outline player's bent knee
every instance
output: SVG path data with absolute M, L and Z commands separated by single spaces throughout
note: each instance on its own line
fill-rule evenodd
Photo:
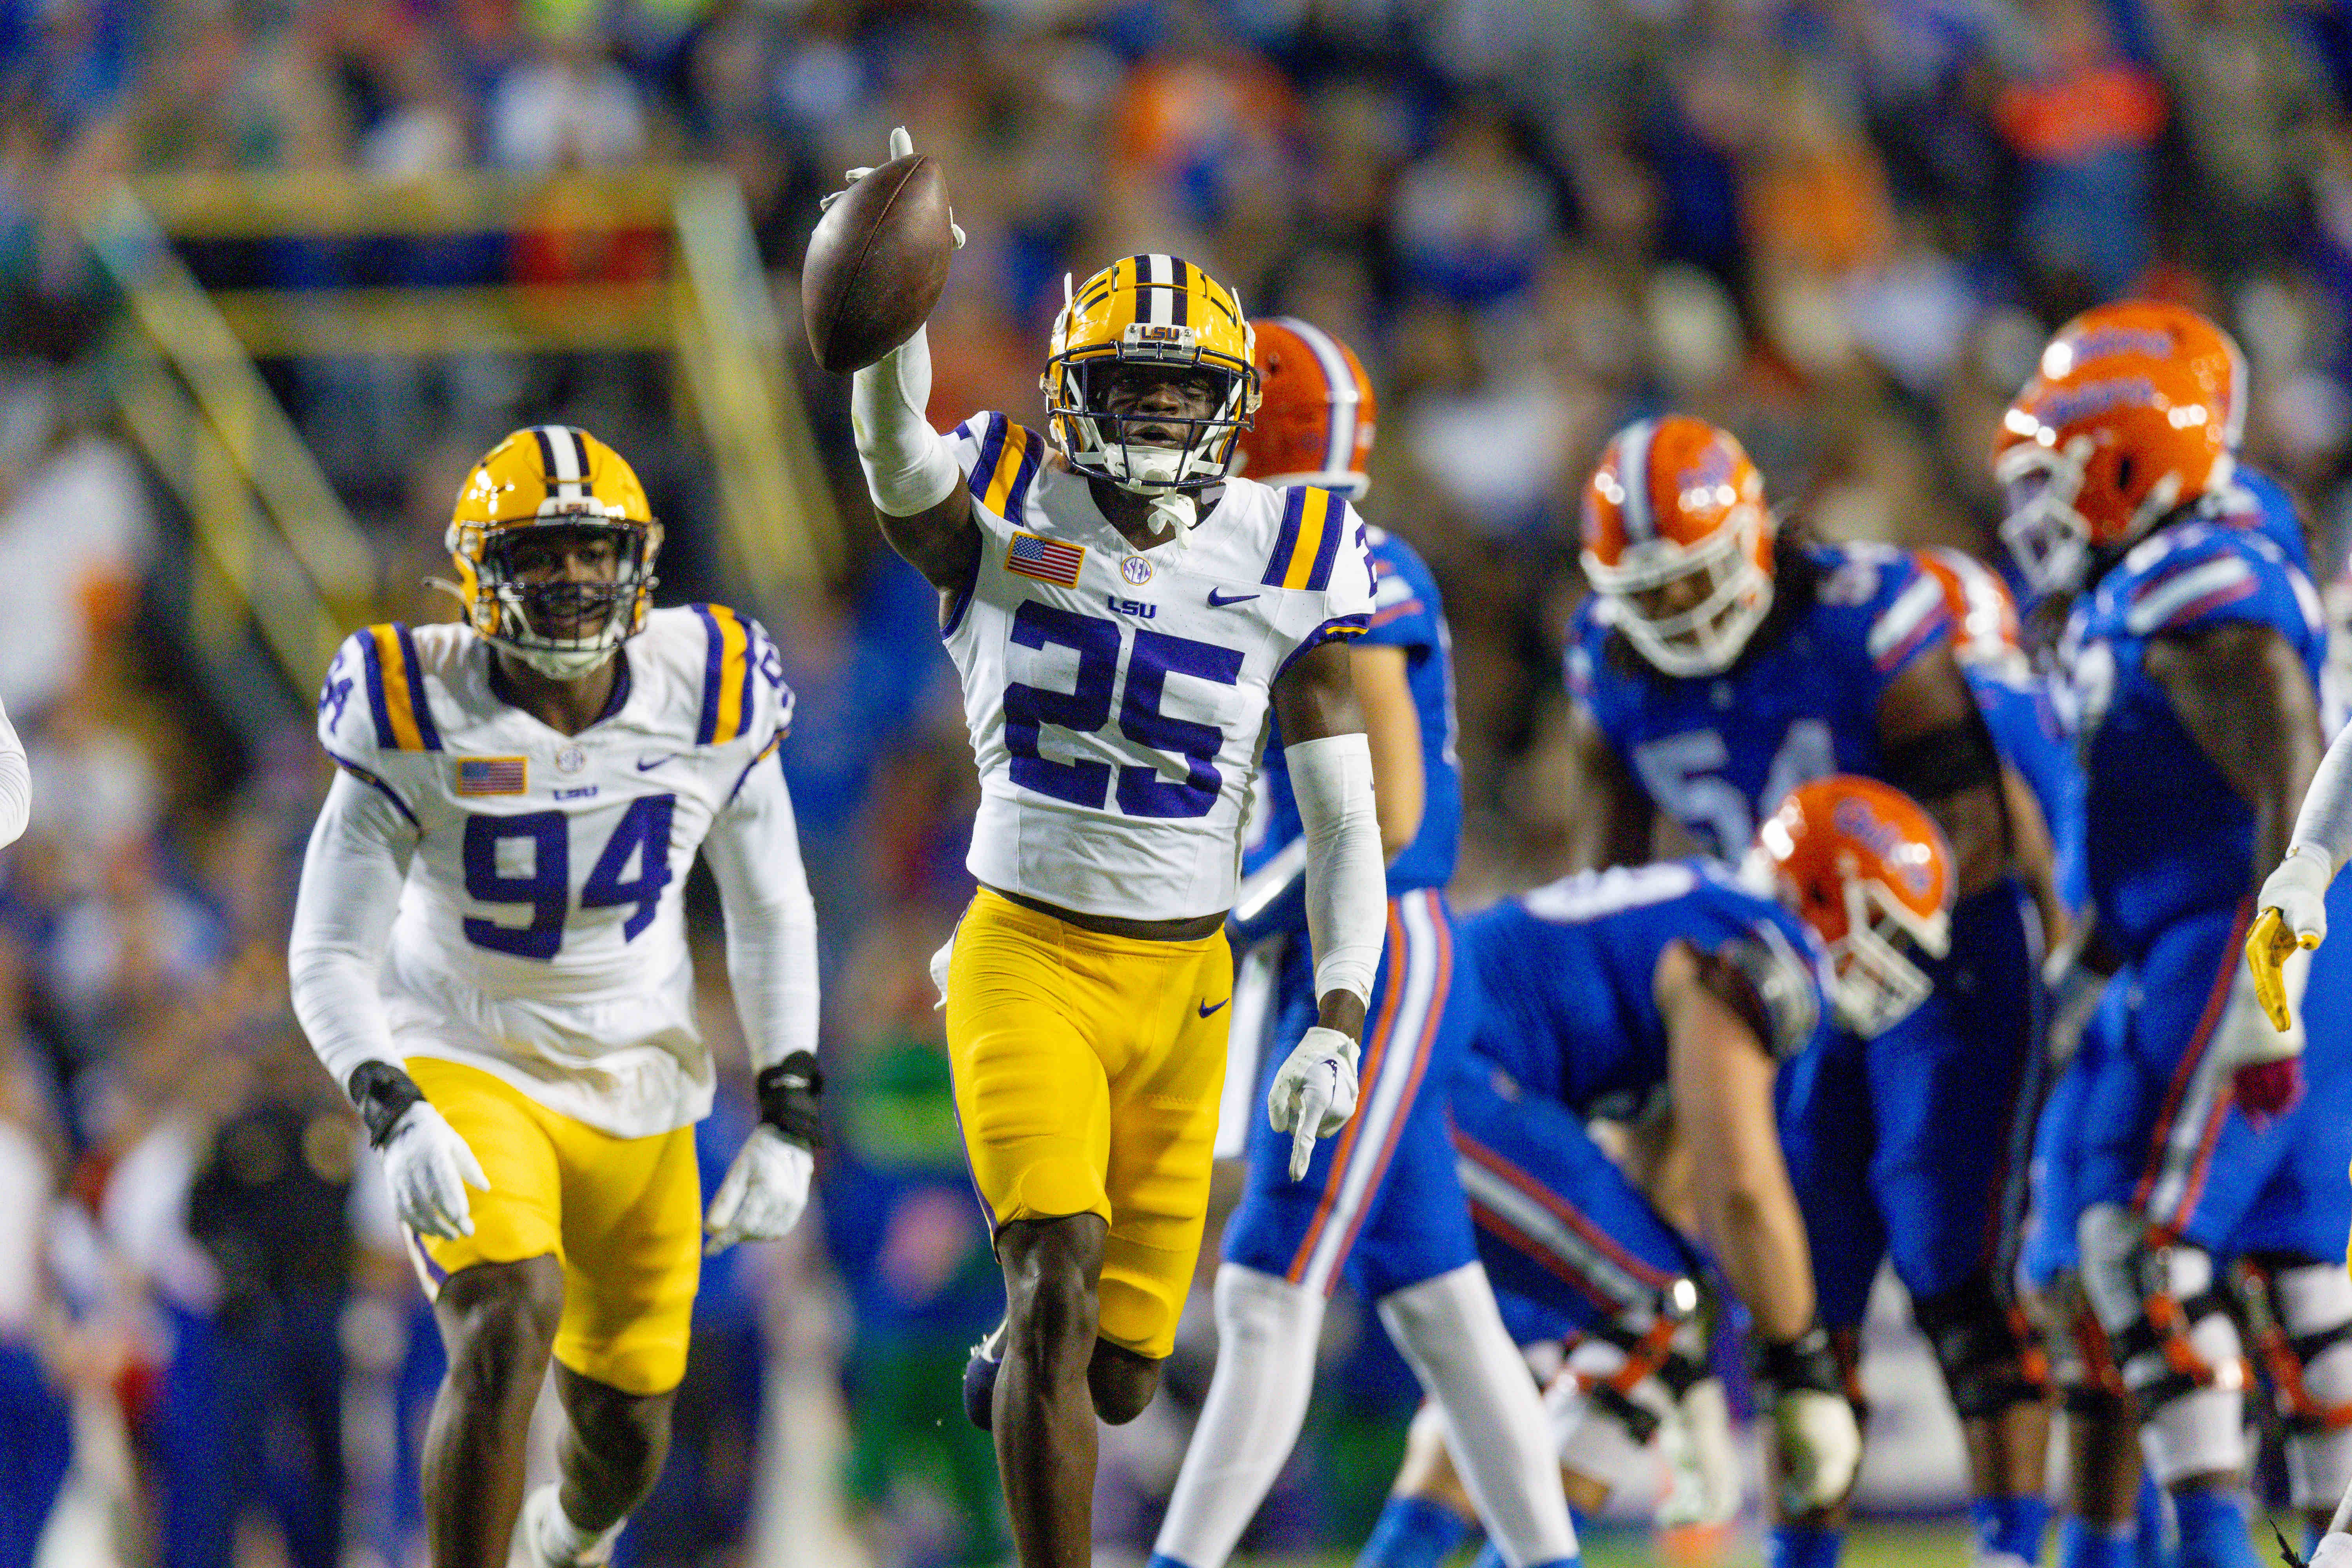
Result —
M 477 1265 L 454 1273 L 443 1284 L 435 1303 L 448 1355 L 450 1385 L 468 1396 L 502 1402 L 518 1397 L 534 1397 L 548 1362 L 563 1307 L 562 1266 L 550 1255 L 519 1261 Z
M 1099 1419 L 1111 1426 L 1122 1426 L 1135 1419 L 1151 1403 L 1159 1387 L 1163 1363 L 1105 1341 L 1097 1340 L 1088 1368 L 1089 1391 Z
M 2258 1342 L 2281 1421 L 2291 1503 L 2300 1509 L 2328 1510 L 2352 1484 L 2352 1278 L 2339 1263 L 2300 1261 L 2249 1267 L 2250 1279 L 2262 1290 L 2269 1318 Z
M 1945 1377 L 1955 1409 L 1963 1419 L 1990 1419 L 2019 1405 L 2045 1403 L 2053 1385 L 2040 1338 L 2019 1310 L 2000 1300 L 1989 1272 L 1979 1271 L 1957 1286 L 1915 1303 L 1915 1320 L 1931 1345 Z
M 2150 1247 L 2142 1224 L 2117 1205 L 2101 1205 L 2085 1211 L 2080 1225 L 2083 1282 L 2125 1386 L 2140 1409 L 2147 1465 L 2160 1483 L 2177 1488 L 2206 1476 L 2236 1476 L 2246 1463 L 2242 1417 L 2247 1373 L 2242 1342 L 2208 1253 L 2186 1242 Z

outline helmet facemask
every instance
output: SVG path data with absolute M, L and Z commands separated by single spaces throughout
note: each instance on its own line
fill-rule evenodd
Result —
M 1072 469 L 1147 497 L 1203 488 L 1227 478 L 1239 433 L 1248 426 L 1256 372 L 1245 362 L 1235 364 L 1199 349 L 1190 328 L 1134 323 L 1115 353 L 1060 354 L 1049 362 L 1045 382 L 1051 424 Z M 1122 373 L 1139 367 L 1211 380 L 1210 414 L 1202 416 L 1110 410 L 1110 395 Z M 1155 426 L 1172 430 L 1181 438 L 1175 443 L 1137 440 L 1133 432 Z
M 2003 489 L 2006 512 L 1999 532 L 2022 576 L 2038 595 L 2069 592 L 2080 584 L 2085 575 L 2093 538 L 2091 524 L 2075 504 L 2084 486 L 2091 442 L 2080 435 L 2064 448 L 2023 441 L 1999 455 L 1994 475 Z
M 1588 551 L 1583 564 L 1595 587 L 1613 602 L 1617 626 L 1652 666 L 1673 677 L 1698 677 L 1721 673 L 1735 662 L 1771 607 L 1773 578 L 1758 562 L 1764 518 L 1760 508 L 1750 508 L 1747 516 L 1728 522 L 1692 547 L 1683 548 L 1664 540 L 1630 548 L 1618 566 L 1602 566 Z M 1641 600 L 1694 576 L 1702 579 L 1704 593 L 1688 607 L 1653 612 Z
M 1923 921 L 1874 878 L 1848 877 L 1843 883 L 1846 931 L 1825 944 L 1832 973 L 1832 999 L 1840 1025 L 1864 1039 L 1873 1038 L 1907 1017 L 1932 992 L 1933 983 L 1910 955 L 1916 952 L 1938 960 L 1949 951 L 1948 917 L 1941 911 Z
M 653 574 L 663 531 L 656 522 L 576 516 L 485 530 L 473 523 L 453 527 L 450 546 L 469 582 L 458 585 L 476 631 L 539 672 L 555 679 L 574 679 L 593 670 L 642 626 L 651 592 L 659 580 Z M 613 548 L 614 574 L 608 581 L 580 581 L 561 574 L 535 581 L 525 579 L 517 562 L 527 547 L 556 534 L 607 536 Z

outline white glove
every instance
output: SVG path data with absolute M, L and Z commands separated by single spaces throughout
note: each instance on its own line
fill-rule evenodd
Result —
M 2316 947 L 2326 937 L 2327 926 L 2325 901 L 2334 874 L 2325 852 L 2314 846 L 2305 845 L 2294 847 L 2264 881 L 2257 899 L 2257 910 L 2275 908 L 2281 911 L 2282 924 L 2307 947 Z
M 1317 1140 L 1336 1133 L 1355 1111 L 1358 1097 L 1358 1044 L 1341 1032 L 1320 1025 L 1309 1028 L 1274 1077 L 1266 1105 L 1272 1130 L 1294 1134 L 1288 1175 L 1295 1183 L 1306 1174 Z
M 2308 1568 L 2352 1568 L 2352 1533 L 2333 1531 L 2324 1535 L 2309 1560 Z
M 939 996 L 934 1011 L 943 1010 L 947 1004 L 947 994 L 954 942 L 953 933 L 931 955 L 929 963 L 929 973 Z
M 777 1128 L 763 1122 L 747 1139 L 709 1205 L 706 1217 L 706 1255 L 715 1254 L 740 1240 L 777 1240 L 790 1232 L 805 1208 L 814 1166 L 812 1152 L 787 1139 Z
M 893 129 L 889 140 L 889 160 L 893 161 L 910 155 L 915 151 L 910 134 L 903 126 Z M 845 178 L 847 184 L 854 184 L 875 172 L 873 166 L 859 166 L 845 171 Z M 955 248 L 961 249 L 966 246 L 966 236 L 960 226 L 954 223 L 950 207 L 949 226 Z M 825 210 L 845 192 L 846 184 L 844 191 L 835 191 L 820 198 L 820 211 Z
M 1789 1514 L 1799 1515 L 1833 1505 L 1844 1497 L 1853 1483 L 1861 1456 L 1861 1437 L 1852 1405 L 1842 1395 L 1800 1387 L 1777 1394 L 1772 1411 L 1778 1449 L 1786 1475 L 1780 1496 Z
M 1743 1501 L 1742 1472 L 1730 1432 L 1726 1394 L 1721 1380 L 1709 1376 L 1693 1384 L 1679 1402 L 1664 1402 L 1658 1436 L 1661 1456 L 1668 1468 L 1670 1487 L 1655 1515 L 1661 1529 L 1720 1526 L 1738 1516 Z
M 421 1235 L 451 1240 L 475 1234 L 465 1187 L 488 1192 L 488 1177 L 470 1147 L 429 1101 L 419 1100 L 403 1113 L 380 1148 L 395 1211 L 402 1223 Z

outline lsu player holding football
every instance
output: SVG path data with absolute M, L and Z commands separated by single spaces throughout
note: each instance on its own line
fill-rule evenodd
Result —
M 1245 1193 L 1226 1226 L 1215 1289 L 1217 1366 L 1153 1550 L 1158 1568 L 1222 1568 L 1289 1454 L 1307 1408 L 1326 1304 L 1346 1269 L 1458 1436 L 1469 1485 L 1512 1562 L 1544 1562 L 1568 1554 L 1573 1543 L 1541 1409 L 1480 1266 L 1446 1129 L 1445 1092 L 1475 1018 L 1475 999 L 1455 962 L 1454 920 L 1443 890 L 1453 876 L 1462 825 L 1450 640 L 1434 578 L 1404 541 L 1374 527 L 1365 531 L 1374 584 L 1370 627 L 1352 646 L 1353 679 L 1365 715 L 1386 879 L 1387 948 L 1371 994 L 1355 1121 L 1304 1161 L 1266 1120 L 1252 1119 Z M 1377 403 L 1353 351 L 1310 322 L 1276 317 L 1253 326 L 1262 399 L 1240 447 L 1244 474 L 1278 489 L 1308 485 L 1359 501 L 1366 492 Z M 1270 734 L 1262 762 L 1263 816 L 1253 823 L 1233 931 L 1244 942 L 1275 944 L 1270 1070 L 1316 1020 L 1318 988 L 1302 879 L 1310 849 L 1280 733 Z
M 1317 1019 L 1273 1078 L 1268 1114 L 1306 1152 L 1354 1111 L 1359 1037 L 1382 947 L 1386 899 L 1367 746 L 1347 647 L 1374 608 L 1363 526 L 1346 501 L 1324 489 L 1276 489 L 1229 475 L 1235 443 L 1258 401 L 1250 329 L 1231 292 L 1182 258 L 1155 254 L 1122 258 L 1066 291 L 1044 369 L 1047 433 L 982 413 L 943 437 L 927 420 L 930 362 L 923 331 L 854 376 L 851 405 L 857 447 L 885 538 L 940 592 L 942 636 L 960 673 L 982 793 L 968 863 L 980 887 L 953 939 L 943 993 L 957 1106 L 975 1185 L 989 1211 L 1009 1300 L 990 1410 L 1013 1537 L 1026 1568 L 1080 1568 L 1090 1562 L 1097 1419 L 1131 1420 L 1153 1396 L 1198 1255 L 1225 1058 L 1232 968 L 1223 926 L 1235 893 L 1241 822 L 1269 711 L 1278 716 L 1308 848 L 1305 893 L 1316 958 Z
M 2155 1479 L 2170 1492 L 2185 1564 L 2252 1564 L 2243 1500 L 2244 1345 L 2221 1294 L 2221 1266 L 2241 1257 L 2260 1265 L 2286 1337 L 2287 1456 L 2294 1502 L 2321 1517 L 2352 1478 L 2352 1281 L 2336 1262 L 2347 1211 L 2342 1172 L 2352 1152 L 2338 1030 L 2273 1031 L 2238 959 L 2254 917 L 2255 877 L 2287 850 L 2294 810 L 2321 755 L 2319 679 L 2326 643 L 2317 595 L 2288 548 L 2256 519 L 2214 504 L 2232 470 L 2228 413 L 2196 364 L 2179 356 L 2119 352 L 2084 356 L 2023 389 L 2004 418 L 1992 462 L 2010 502 L 2002 535 L 2032 587 L 2074 595 L 2061 648 L 2070 719 L 2085 771 L 2093 940 L 2117 962 L 2068 1071 L 2080 1104 L 2066 1142 L 2039 1163 L 2070 1175 L 2051 1206 L 2072 1211 L 2084 1316 L 2083 1361 L 2116 1373 Z M 2126 1524 L 2086 1534 L 2078 1562 L 2113 1562 L 2134 1550 Z M 2305 974 L 2300 955 L 2288 961 L 2275 999 L 2290 1026 Z M 2296 1106 L 2306 1054 L 2313 1092 Z
M 1927 987 L 1911 957 L 1873 929 L 1890 914 L 1921 952 L 1938 952 L 1948 934 L 1954 874 L 1942 834 L 1916 804 L 1874 780 L 1834 775 L 1794 789 L 1759 831 L 1738 870 L 1698 858 L 1576 873 L 1463 921 L 1463 964 L 1484 996 L 1476 1043 L 1450 1095 L 1454 1141 L 1485 1257 L 1523 1342 L 1580 1339 L 1546 1394 L 1573 1501 L 1596 1510 L 1643 1444 L 1664 1445 L 1675 1476 L 1660 1522 L 1721 1522 L 1738 1512 L 1743 1493 L 1727 1439 L 1706 1441 L 1724 1417 L 1695 1312 L 1710 1254 L 1754 1324 L 1781 1456 L 1798 1461 L 1779 1488 L 1782 1507 L 1800 1514 L 1844 1496 L 1861 1457 L 1859 1427 L 1826 1348 L 1806 1339 L 1817 1315 L 1806 1231 L 1775 1125 L 1780 1077 L 1797 1095 L 1830 1022 L 1897 1018 Z M 1469 1522 L 1436 1431 L 1418 1420 L 1384 1526 L 1358 1568 L 1436 1568 Z M 1663 1108 L 1692 1147 L 1699 1235 L 1686 1237 L 1640 1193 L 1585 1131 L 1592 1118 L 1638 1122 Z M 1796 1345 L 1813 1365 L 1780 1364 Z
M 1909 795 L 1938 820 L 1956 857 L 1958 892 L 1948 952 L 1917 967 L 1932 984 L 1897 1022 L 1864 1018 L 1825 1051 L 1783 1133 L 1791 1174 L 1807 1216 L 1822 1324 L 1850 1365 L 1870 1287 L 1882 1259 L 1891 1258 L 1942 1369 L 1968 1440 L 1980 1550 L 2033 1562 L 2048 1517 L 2042 1485 L 2049 1404 L 2045 1368 L 2009 1288 L 2013 1169 L 2020 1174 L 2039 1044 L 2040 921 L 2020 868 L 1999 750 L 1950 647 L 1951 623 L 1940 584 L 1905 553 L 1876 545 L 1802 545 L 1777 539 L 1757 471 L 1733 436 L 1685 416 L 1633 424 L 1612 439 L 1586 491 L 1582 563 L 1596 592 L 1578 612 L 1568 661 L 1585 801 L 1576 863 L 1593 868 L 1647 860 L 1655 818 L 1663 812 L 1712 854 L 1734 857 L 1794 784 L 1838 771 L 1878 778 Z M 1783 1568 L 1827 1568 L 1842 1542 L 1840 1516 L 1831 1510 L 1776 1526 L 1771 1546 Z
M 651 609 L 662 531 L 626 461 L 585 431 L 544 426 L 513 433 L 478 462 L 458 496 L 448 534 L 467 619 L 455 625 L 369 626 L 346 641 L 328 672 L 318 733 L 339 768 L 306 852 L 289 957 L 294 1006 L 319 1056 L 358 1108 L 385 1170 L 449 1354 L 422 1456 L 427 1538 L 434 1568 L 500 1568 L 515 1529 L 530 1417 L 551 1356 L 566 1419 L 558 1481 L 531 1495 L 522 1523 L 529 1561 L 549 1566 L 599 1562 L 660 1470 L 687 1351 L 700 1251 L 788 1232 L 804 1205 L 817 1131 L 815 925 L 778 752 L 793 711 L 775 648 L 757 624 L 720 605 Z M 757 1076 L 761 1118 L 701 1222 L 693 1128 L 713 1100 L 713 1065 L 696 1022 L 682 889 L 698 847 L 713 870 L 725 912 L 729 973 Z

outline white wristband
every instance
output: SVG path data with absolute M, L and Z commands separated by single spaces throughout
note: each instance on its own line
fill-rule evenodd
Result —
M 1307 844 L 1307 907 L 1310 939 L 1316 957 L 1315 987 L 1318 997 L 1340 989 L 1368 1001 L 1384 947 L 1387 907 L 1386 879 L 1374 802 L 1370 753 L 1366 737 L 1360 731 L 1286 744 L 1286 756 Z
M 961 473 L 950 443 L 929 425 L 926 412 L 932 380 L 926 329 L 919 329 L 911 339 L 853 376 L 851 412 L 856 443 L 873 501 L 881 511 L 894 517 L 912 516 L 940 504 L 961 483 Z

